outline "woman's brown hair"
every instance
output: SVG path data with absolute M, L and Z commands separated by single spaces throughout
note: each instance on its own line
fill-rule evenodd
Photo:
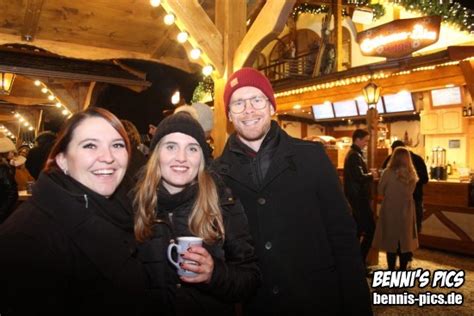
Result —
M 44 169 L 45 172 L 50 172 L 58 168 L 55 158 L 59 153 L 66 153 L 68 146 L 72 139 L 75 130 L 84 120 L 95 117 L 104 119 L 118 132 L 125 142 L 126 149 L 129 155 L 131 151 L 129 139 L 123 125 L 115 115 L 109 111 L 105 109 L 97 107 L 93 107 L 84 111 L 78 112 L 66 121 L 61 129 L 48 157 Z

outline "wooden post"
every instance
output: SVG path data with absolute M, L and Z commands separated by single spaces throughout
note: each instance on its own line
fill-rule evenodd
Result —
M 343 59 L 342 34 L 342 0 L 336 0 L 334 6 L 333 12 L 334 20 L 334 25 L 335 29 L 333 31 L 335 38 L 334 45 L 335 43 L 336 57 L 336 71 L 342 71 L 343 69 L 342 63 Z
M 367 165 L 369 169 L 376 168 L 378 167 L 375 164 L 375 160 L 377 148 L 378 128 L 378 113 L 376 108 L 374 104 L 374 107 L 368 109 L 366 116 L 367 124 L 370 140 L 369 139 L 368 150 Z M 372 181 L 371 188 L 372 208 L 374 220 L 376 219 L 375 216 L 377 208 L 377 188 L 374 181 L 373 183 Z M 378 264 L 378 249 L 371 248 L 367 258 L 368 265 L 374 265 Z

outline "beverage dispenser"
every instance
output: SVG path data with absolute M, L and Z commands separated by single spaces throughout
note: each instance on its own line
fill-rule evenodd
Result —
M 446 150 L 443 148 L 439 146 L 432 148 L 432 161 L 431 165 L 430 172 L 431 179 L 442 180 L 446 180 L 447 178 L 446 155 Z

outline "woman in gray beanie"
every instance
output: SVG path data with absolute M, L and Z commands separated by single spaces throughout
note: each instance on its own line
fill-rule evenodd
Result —
M 197 121 L 187 112 L 178 112 L 164 119 L 158 126 L 150 147 L 150 157 L 141 180 L 137 185 L 134 203 L 136 213 L 135 220 L 135 235 L 137 240 L 143 243 L 139 251 L 139 256 L 145 264 L 153 294 L 150 298 L 147 308 L 151 314 L 160 312 L 168 315 L 197 314 L 228 315 L 233 314 L 233 303 L 242 301 L 252 294 L 258 285 L 260 277 L 248 227 L 247 220 L 240 202 L 234 199 L 230 192 L 216 176 L 212 175 L 208 169 L 209 153 L 203 149 L 206 145 L 204 131 Z M 168 261 L 166 252 L 171 239 L 175 239 L 180 236 L 194 236 L 203 238 L 203 246 L 193 246 L 181 255 L 184 259 L 193 261 L 198 264 L 183 263 L 182 268 L 197 274 L 194 276 L 178 276 L 176 269 Z

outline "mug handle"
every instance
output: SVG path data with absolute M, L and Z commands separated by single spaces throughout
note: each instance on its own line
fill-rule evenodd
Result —
M 172 252 L 173 248 L 176 248 L 176 250 L 179 254 L 179 245 L 174 243 L 171 243 L 168 247 L 167 251 L 167 255 L 170 262 L 179 269 L 180 269 L 178 262 L 174 261 L 172 256 Z

